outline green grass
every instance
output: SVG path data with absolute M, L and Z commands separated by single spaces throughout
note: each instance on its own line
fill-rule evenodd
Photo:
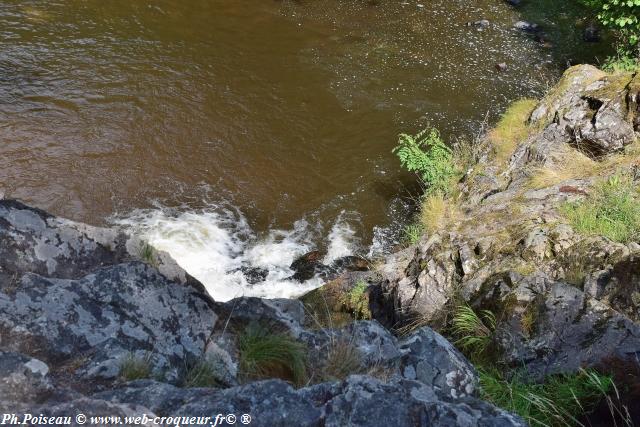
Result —
M 219 387 L 222 385 L 218 378 L 218 374 L 220 370 L 217 361 L 206 357 L 199 360 L 188 369 L 187 370 L 184 377 L 184 386 L 189 388 L 194 387 Z
M 355 319 L 371 319 L 371 314 L 369 308 L 369 301 L 366 292 L 368 286 L 366 282 L 360 279 L 349 292 L 347 296 L 348 298 L 348 304 L 354 315 Z
M 138 254 L 140 258 L 141 259 L 149 264 L 154 265 L 155 265 L 156 259 L 155 261 L 155 256 L 156 252 L 154 247 L 149 244 L 150 243 L 144 242 L 139 249 L 139 253 Z
M 475 358 L 482 356 L 485 352 L 492 341 L 494 332 L 496 325 L 496 320 L 494 314 L 490 311 L 484 310 L 478 315 L 471 307 L 464 305 L 460 305 L 455 311 L 452 321 L 452 334 L 457 337 L 455 345 L 459 346 L 464 352 Z
M 602 67 L 603 70 L 610 73 L 618 73 L 635 72 L 640 71 L 640 59 L 628 54 L 620 53 L 619 51 L 618 55 L 611 57 L 607 58 Z
M 615 175 L 597 185 L 590 196 L 586 200 L 564 205 L 561 210 L 573 228 L 578 232 L 585 235 L 600 235 L 617 242 L 626 243 L 637 240 L 640 235 L 640 202 L 637 191 L 631 179 L 624 175 Z
M 513 153 L 518 143 L 522 142 L 528 135 L 530 131 L 528 124 L 529 117 L 536 106 L 538 101 L 530 99 L 522 99 L 511 104 L 502 116 L 498 123 L 488 134 L 488 138 L 494 148 L 497 162 L 502 165 L 506 164 Z
M 307 378 L 306 365 L 306 347 L 285 334 L 271 332 L 259 324 L 250 324 L 239 336 L 239 351 L 240 361 L 239 366 L 241 378 L 246 381 L 268 378 L 278 378 L 289 381 L 297 385 L 303 385 Z
M 152 355 L 149 351 L 144 357 L 137 356 L 133 353 L 129 353 L 121 362 L 119 376 L 122 380 L 129 381 L 140 379 L 147 379 L 152 377 Z
M 516 413 L 521 416 L 532 426 L 581 426 L 580 418 L 589 413 L 602 399 L 606 399 L 613 386 L 612 378 L 601 375 L 594 371 L 583 370 L 577 373 L 568 375 L 555 375 L 546 377 L 543 383 L 534 383 L 526 382 L 522 376 L 516 375 L 511 379 L 506 381 L 497 370 L 486 371 L 480 370 L 480 382 L 483 398 L 506 410 Z
M 409 224 L 404 228 L 403 235 L 404 233 L 403 239 L 406 243 L 410 244 L 414 244 L 418 243 L 423 233 L 423 227 L 419 224 Z

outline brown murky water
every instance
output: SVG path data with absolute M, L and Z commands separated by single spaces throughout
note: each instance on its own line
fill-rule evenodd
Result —
M 513 99 L 539 95 L 568 62 L 594 58 L 599 46 L 583 44 L 575 25 L 580 13 L 554 1 L 531 1 L 518 11 L 498 0 L 437 0 L 420 2 L 315 0 L 303 1 L 210 0 L 104 1 L 4 1 L 0 2 L 0 187 L 11 196 L 70 218 L 100 224 L 113 215 L 126 216 L 136 209 L 171 206 L 173 218 L 187 212 L 226 211 L 225 222 L 241 219 L 254 238 L 275 229 L 294 230 L 308 237 L 307 247 L 331 245 L 308 236 L 328 234 L 341 220 L 361 249 L 370 246 L 375 232 L 404 214 L 397 196 L 405 194 L 412 178 L 402 174 L 390 152 L 400 131 L 414 132 L 427 125 L 439 127 L 446 137 L 471 133 L 489 111 L 491 119 Z M 511 28 L 518 19 L 532 19 L 543 25 L 555 47 L 548 48 Z M 492 26 L 481 31 L 464 23 L 489 18 Z M 495 63 L 506 62 L 509 71 L 497 73 Z

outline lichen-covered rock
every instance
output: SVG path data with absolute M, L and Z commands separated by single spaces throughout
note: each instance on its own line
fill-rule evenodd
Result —
M 500 319 L 496 334 L 502 363 L 515 368 L 525 366 L 529 375 L 536 380 L 548 374 L 574 372 L 583 367 L 594 366 L 611 357 L 626 359 L 640 353 L 640 327 L 628 318 L 572 285 L 552 280 L 543 275 L 535 274 L 525 277 L 512 276 L 507 280 L 494 281 L 492 285 L 486 284 L 484 297 L 478 296 L 476 307 L 491 305 Z
M 323 425 L 328 427 L 388 425 L 421 426 L 525 426 L 524 421 L 513 415 L 498 409 L 486 402 L 471 398 L 465 398 L 458 401 L 451 401 L 439 398 L 430 387 L 415 381 L 402 380 L 386 383 L 364 376 L 352 376 L 340 383 L 327 383 L 301 390 L 301 394 L 313 401 L 314 405 L 323 407 Z
M 145 243 L 136 237 L 126 235 L 115 229 L 95 227 L 53 216 L 41 210 L 29 207 L 15 200 L 0 200 L 0 268 L 0 290 L 4 286 L 10 286 L 27 272 L 35 273 L 46 277 L 66 279 L 79 279 L 101 267 L 136 260 L 140 260 Z M 149 249 L 148 258 L 160 272 L 168 278 L 204 291 L 204 287 L 189 275 L 166 253 Z
M 587 278 L 584 288 L 586 293 L 595 298 L 605 302 L 614 309 L 624 314 L 636 322 L 640 321 L 640 258 L 637 253 L 627 257 L 605 269 L 593 273 Z
M 48 376 L 49 372 L 49 367 L 43 362 L 37 359 L 29 357 L 19 353 L 13 352 L 0 351 L 0 395 L 2 399 L 15 402 L 36 402 L 44 399 L 51 393 L 53 388 Z
M 119 389 L 98 394 L 93 398 L 115 403 L 149 407 L 150 411 L 175 415 L 208 416 L 219 414 L 235 414 L 239 420 L 242 414 L 249 414 L 252 418 L 251 426 L 288 426 L 293 424 L 301 426 L 371 426 L 383 424 L 410 426 L 525 426 L 522 420 L 487 403 L 473 398 L 465 398 L 454 402 L 441 397 L 430 388 L 418 382 L 403 380 L 384 383 L 366 376 L 352 376 L 342 382 L 321 384 L 297 390 L 279 380 L 262 381 L 224 390 L 206 389 L 178 389 L 170 385 L 149 381 L 135 381 Z
M 132 262 L 101 268 L 80 279 L 53 279 L 30 273 L 24 274 L 11 292 L 0 292 L 0 342 L 2 347 L 33 355 L 56 366 L 75 365 L 77 374 L 87 377 L 113 378 L 118 375 L 121 362 L 128 352 L 150 352 L 157 372 L 165 372 L 169 377 L 177 375 L 176 370 L 184 365 L 186 360 L 200 357 L 217 319 L 211 299 L 193 288 L 170 281 L 148 265 L 138 262 Z
M 629 88 L 633 75 L 627 74 L 609 76 L 591 66 L 581 65 L 569 69 L 554 91 L 545 98 L 532 114 L 531 119 L 533 123 L 541 122 L 551 127 L 555 133 L 551 139 L 557 141 L 568 140 L 584 150 L 596 155 L 600 155 L 618 151 L 635 140 L 634 125 L 635 111 L 630 111 L 628 102 Z
M 404 353 L 400 363 L 400 370 L 403 377 L 410 380 L 415 380 L 432 387 L 436 391 L 455 399 L 476 395 L 478 378 L 475 369 L 467 359 L 448 341 L 438 333 L 427 327 L 422 327 L 400 342 L 399 350 Z

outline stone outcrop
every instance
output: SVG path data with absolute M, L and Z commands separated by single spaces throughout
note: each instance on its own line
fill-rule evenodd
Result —
M 533 110 L 526 124 L 529 136 L 515 144 L 512 155 L 504 165 L 495 160 L 489 142 L 479 148 L 479 161 L 460 182 L 459 216 L 442 229 L 427 235 L 417 244 L 389 258 L 377 271 L 383 276 L 373 288 L 374 317 L 387 326 L 426 324 L 438 328 L 444 326 L 455 304 L 466 303 L 476 310 L 490 310 L 497 316 L 494 362 L 513 368 L 524 366 L 533 378 L 540 378 L 546 374 L 575 371 L 584 366 L 595 366 L 609 357 L 636 358 L 640 353 L 638 272 L 640 268 L 640 246 L 637 240 L 620 244 L 601 236 L 581 235 L 571 228 L 562 214 L 562 207 L 568 203 L 583 200 L 595 191 L 594 186 L 611 175 L 623 173 L 637 180 L 637 154 L 624 156 L 625 149 L 638 138 L 638 74 L 608 75 L 591 66 L 577 66 L 568 70 L 561 81 Z M 545 180 L 535 181 L 536 174 L 546 174 Z
M 301 300 L 241 298 L 222 303 L 213 301 L 196 280 L 190 277 L 165 254 L 159 253 L 134 237 L 61 219 L 11 200 L 0 200 L 0 410 L 12 413 L 32 413 L 47 417 L 70 417 L 72 425 L 79 412 L 88 416 L 167 416 L 210 417 L 219 414 L 250 414 L 253 425 L 368 426 L 386 422 L 404 425 L 489 425 L 522 426 L 524 421 L 477 398 L 477 374 L 467 360 L 444 338 L 427 326 L 400 340 L 375 320 L 364 320 L 337 325 L 317 325 L 311 320 Z M 309 381 L 297 390 L 281 379 L 252 381 L 241 375 L 240 335 L 254 324 L 297 341 L 308 355 Z M 322 373 L 338 342 L 351 352 L 353 370 L 329 377 Z M 209 365 L 212 387 L 188 387 L 188 370 L 204 361 Z M 359 260 L 345 259 L 341 268 L 364 269 Z M 126 364 L 135 362 L 133 376 L 147 378 L 127 382 Z M 371 273 L 359 272 L 363 279 Z M 196 425 L 212 425 L 204 420 Z

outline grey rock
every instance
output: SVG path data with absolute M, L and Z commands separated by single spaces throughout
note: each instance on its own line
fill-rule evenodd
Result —
M 145 243 L 138 238 L 127 235 L 115 229 L 95 227 L 53 216 L 41 210 L 29 207 L 15 200 L 0 199 L 0 287 L 11 278 L 18 278 L 23 274 L 29 272 L 52 278 L 79 279 L 100 267 L 141 259 L 141 250 Z M 153 250 L 153 265 L 168 278 L 191 286 L 203 292 L 204 288 L 199 282 L 187 274 L 167 253 Z
M 0 395 L 4 400 L 18 402 L 36 402 L 42 400 L 52 392 L 53 387 L 48 376 L 49 372 L 49 367 L 43 362 L 37 359 L 29 357 L 19 353 L 0 351 Z
M 640 258 L 636 255 L 631 255 L 607 268 L 593 273 L 586 279 L 584 288 L 586 293 L 590 296 L 604 302 L 617 311 L 627 316 L 636 322 L 640 321 Z
M 129 352 L 151 351 L 156 370 L 175 377 L 177 368 L 184 366 L 186 360 L 201 356 L 217 318 L 210 298 L 192 288 L 169 281 L 152 267 L 137 261 L 99 269 L 81 279 L 52 279 L 29 273 L 24 275 L 12 293 L 0 293 L 0 337 L 3 347 L 35 355 L 45 361 L 58 365 L 85 360 L 78 371 L 82 376 L 109 378 L 117 376 L 122 358 Z
M 486 284 L 484 288 L 487 296 L 483 300 L 496 306 L 495 298 L 499 295 L 502 302 L 510 301 L 510 309 L 499 314 L 501 320 L 497 327 L 497 341 L 503 351 L 502 363 L 515 368 L 525 365 L 528 373 L 535 380 L 549 374 L 576 371 L 582 367 L 595 366 L 609 357 L 634 358 L 640 354 L 640 327 L 628 318 L 601 302 L 589 296 L 574 286 L 551 280 L 544 276 L 534 274 L 509 283 L 510 289 L 497 290 L 499 286 L 504 286 L 504 282 L 494 282 L 494 289 Z M 531 316 L 528 321 L 523 321 L 524 316 Z M 524 326 L 530 321 L 528 331 Z
M 464 398 L 454 402 L 440 397 L 430 388 L 418 382 L 403 380 L 386 383 L 364 376 L 352 376 L 344 381 L 336 383 L 325 383 L 297 390 L 278 380 L 263 381 L 224 390 L 206 389 L 195 389 L 181 390 L 172 386 L 151 381 L 138 381 L 127 384 L 124 388 L 98 394 L 92 398 L 122 404 L 147 406 L 151 411 L 193 416 L 209 416 L 217 414 L 252 414 L 252 425 L 263 426 L 288 426 L 293 424 L 303 426 L 374 426 L 383 423 L 392 425 L 441 426 L 525 426 L 524 422 L 517 417 L 498 409 L 487 403 L 473 398 Z
M 400 370 L 404 378 L 418 381 L 453 399 L 476 395 L 478 378 L 474 367 L 452 344 L 439 334 L 427 327 L 422 327 L 401 342 L 399 348 L 404 354 L 401 360 Z

